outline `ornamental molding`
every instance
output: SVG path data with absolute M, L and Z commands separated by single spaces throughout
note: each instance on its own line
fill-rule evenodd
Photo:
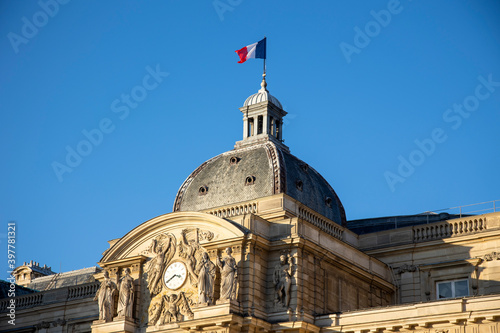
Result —
M 486 254 L 480 258 L 483 259 L 485 261 L 487 261 L 500 260 L 500 253 L 495 252 L 491 252 L 491 253 Z
M 417 271 L 418 267 L 415 265 L 404 264 L 398 268 L 396 272 L 397 274 L 401 274 L 407 272 L 413 272 Z

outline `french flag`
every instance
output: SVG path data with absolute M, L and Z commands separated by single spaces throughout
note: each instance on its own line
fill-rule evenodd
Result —
M 238 54 L 240 60 L 238 63 L 243 63 L 248 59 L 253 58 L 257 58 L 266 59 L 266 38 L 265 38 L 260 41 L 244 47 L 239 50 L 234 51 Z

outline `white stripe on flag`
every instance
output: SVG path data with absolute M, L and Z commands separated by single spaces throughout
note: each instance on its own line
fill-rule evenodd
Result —
M 256 49 L 258 42 L 247 46 L 247 54 L 246 59 L 255 58 Z

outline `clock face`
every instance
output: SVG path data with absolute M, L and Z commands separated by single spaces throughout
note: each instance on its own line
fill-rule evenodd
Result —
M 183 285 L 187 278 L 187 270 L 185 264 L 179 261 L 176 261 L 169 265 L 166 270 L 164 276 L 164 280 L 166 287 L 172 290 L 178 289 Z

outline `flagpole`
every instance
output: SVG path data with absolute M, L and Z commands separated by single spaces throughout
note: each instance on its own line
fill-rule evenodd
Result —
M 267 50 L 266 51 L 267 47 L 267 41 L 266 36 L 264 36 L 265 42 L 265 47 L 266 47 L 264 56 L 263 71 L 263 75 L 265 78 L 266 74 L 266 66 Z

